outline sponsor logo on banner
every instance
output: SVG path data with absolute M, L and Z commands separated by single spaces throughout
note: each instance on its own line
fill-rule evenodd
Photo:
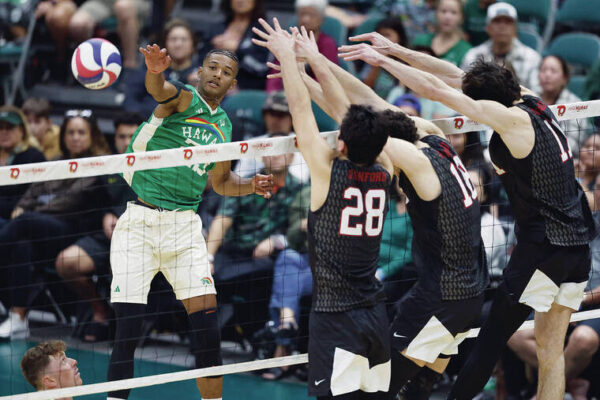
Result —
M 263 151 L 273 147 L 273 143 L 269 142 L 266 143 L 262 142 L 260 143 L 256 143 L 252 144 L 252 147 L 254 150 Z
M 69 162 L 69 171 L 72 173 L 76 172 L 78 168 L 78 163 L 74 161 L 70 161 L 72 162 Z
M 240 151 L 243 155 L 244 154 L 247 152 L 248 148 L 248 143 L 244 142 L 243 142 L 241 143 L 240 144 Z
M 18 168 L 10 168 L 10 177 L 13 179 L 17 179 L 20 173 L 20 169 Z
M 454 119 L 454 125 L 455 129 L 460 129 L 464 124 L 464 119 L 462 118 L 458 117 Z
M 184 159 L 187 160 L 191 159 L 192 158 L 193 152 L 191 149 L 184 149 Z
M 558 105 L 557 108 L 557 110 L 558 116 L 562 116 L 564 115 L 566 110 L 566 106 L 562 105 Z
M 588 105 L 573 105 L 568 108 L 568 111 L 576 112 L 580 112 L 584 111 L 588 109 Z
M 127 164 L 129 167 L 133 166 L 136 160 L 136 159 L 135 155 L 128 155 L 126 156 Z

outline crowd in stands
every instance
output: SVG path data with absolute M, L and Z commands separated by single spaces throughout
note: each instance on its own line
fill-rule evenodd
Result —
M 268 52 L 250 41 L 259 18 L 275 15 L 264 0 L 221 0 L 219 17 L 210 22 L 189 20 L 182 11 L 173 16 L 170 11 L 187 7 L 186 1 L 114 0 L 45 0 L 0 3 L 0 74 L 8 73 L 8 66 L 1 63 L 3 45 L 23 43 L 30 18 L 38 18 L 38 29 L 49 34 L 52 44 L 52 57 L 31 56 L 26 71 L 38 71 L 32 84 L 57 83 L 67 88 L 77 85 L 70 75 L 70 50 L 81 41 L 106 32 L 106 19 L 116 19 L 116 41 L 123 57 L 123 71 L 116 87 L 125 98 L 109 132 L 100 132 L 95 109 L 71 109 L 53 114 L 54 100 L 34 97 L 19 99 L 20 108 L 10 105 L 0 106 L 0 166 L 123 153 L 137 127 L 152 114 L 155 103 L 144 87 L 145 69 L 137 48 L 152 39 L 167 49 L 172 61 L 165 78 L 193 85 L 198 81 L 196 72 L 207 52 L 216 48 L 235 51 L 241 61 L 237 86 L 223 103 L 234 125 L 233 140 L 283 137 L 293 134 L 292 121 L 280 79 L 269 79 Z M 523 24 L 533 25 L 542 41 L 544 21 L 522 21 L 519 9 L 493 0 L 365 0 L 328 4 L 327 0 L 298 0 L 285 11 L 277 11 L 293 26 L 303 26 L 314 32 L 320 53 L 358 76 L 380 96 L 409 114 L 429 119 L 453 117 L 456 113 L 439 103 L 417 97 L 384 70 L 359 63 L 348 63 L 337 58 L 337 48 L 348 41 L 347 36 L 374 30 L 394 42 L 451 62 L 466 70 L 479 56 L 511 68 L 523 86 L 533 89 L 548 105 L 600 99 L 600 51 L 594 64 L 581 66 L 560 52 L 542 52 L 519 39 Z M 237 333 L 259 346 L 270 333 L 273 343 L 261 356 L 278 357 L 305 350 L 306 343 L 301 340 L 312 289 L 312 278 L 308 260 L 306 238 L 306 212 L 309 204 L 308 169 L 299 153 L 238 161 L 233 167 L 242 177 L 266 172 L 274 175 L 273 197 L 269 200 L 256 196 L 220 198 L 208 187 L 198 213 L 202 217 L 209 253 L 214 255 L 215 279 L 221 307 L 231 307 L 232 312 L 223 314 L 222 327 L 234 326 Z M 53 274 L 62 280 L 83 307 L 92 310 L 81 321 L 80 339 L 90 342 L 111 341 L 111 307 L 100 285 L 110 282 L 110 241 L 116 221 L 134 195 L 120 175 L 113 175 L 0 187 L 0 300 L 10 311 L 0 327 L 0 340 L 29 336 L 27 312 L 34 304 L 45 279 Z M 492 280 L 490 294 L 497 285 L 515 242 L 510 208 L 486 151 L 491 132 L 483 131 L 448 136 L 477 188 L 482 208 L 481 225 Z M 390 305 L 411 287 L 417 274 L 412 263 L 411 247 L 412 229 L 404 195 L 398 187 L 391 197 L 384 228 L 377 277 L 383 282 Z M 589 392 L 600 396 L 600 384 L 588 378 L 600 369 L 600 322 L 594 320 L 575 324 L 566 345 L 568 389 L 575 400 L 586 399 Z M 560 121 L 576 160 L 577 175 L 600 225 L 600 118 Z M 511 366 L 511 373 L 497 374 L 497 390 L 509 399 L 528 398 L 535 390 L 534 374 L 522 372 L 537 367 L 533 331 L 521 331 L 512 338 L 503 363 Z M 250 90 L 264 92 L 262 104 L 247 104 L 246 108 L 261 108 L 255 125 L 261 128 L 245 129 L 245 107 L 227 107 L 227 102 Z M 592 242 L 593 266 L 588 292 L 600 286 L 600 239 Z M 262 372 L 262 377 L 274 381 L 297 369 L 283 367 Z M 572 25 L 557 23 L 549 40 L 576 29 Z M 587 296 L 582 309 L 600 308 L 600 296 Z M 570 86 L 572 76 L 585 80 L 582 86 Z M 591 35 L 600 33 L 600 23 L 586 29 Z M 555 0 L 559 8 L 573 0 Z M 252 302 L 251 313 L 242 307 L 245 302 Z

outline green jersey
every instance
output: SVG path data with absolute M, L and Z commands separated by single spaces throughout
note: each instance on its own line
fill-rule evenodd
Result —
M 219 143 L 226 143 L 231 141 L 232 125 L 225 111 L 219 106 L 213 111 L 192 85 L 185 85 L 193 94 L 193 98 L 188 108 L 182 112 L 175 113 L 165 118 L 158 118 L 153 115 L 136 130 L 126 153 L 160 150 L 183 147 L 207 145 Z M 197 210 L 204 189 L 207 181 L 208 173 L 214 167 L 214 163 L 187 166 L 137 171 L 133 173 L 124 173 L 124 177 L 137 195 L 144 201 L 156 206 L 171 210 L 179 209 L 184 210 Z

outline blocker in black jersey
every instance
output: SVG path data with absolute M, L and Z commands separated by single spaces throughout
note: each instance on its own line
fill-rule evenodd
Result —
M 575 309 L 579 307 L 590 268 L 589 243 L 595 232 L 591 212 L 582 188 L 575 179 L 573 157 L 566 137 L 549 108 L 539 98 L 526 95 L 516 106 L 529 114 L 535 134 L 535 144 L 529 155 L 522 159 L 514 158 L 498 134 L 493 134 L 489 145 L 491 159 L 507 193 L 516 221 L 515 227 L 518 243 L 504 272 L 504 278 L 509 295 L 513 300 L 529 305 L 537 311 L 544 312 L 549 310 L 553 302 Z
M 370 167 L 361 167 L 347 160 L 336 158 L 333 162 L 329 190 L 326 201 L 319 210 L 308 212 L 308 227 L 309 261 L 313 276 L 313 298 L 310 322 L 309 357 L 310 361 L 309 378 L 309 394 L 315 396 L 337 395 L 356 391 L 373 392 L 388 390 L 390 371 L 389 339 L 385 333 L 389 326 L 383 302 L 385 298 L 382 285 L 375 277 L 383 224 L 387 213 L 388 193 L 392 178 L 385 169 L 376 164 Z
M 441 184 L 441 195 L 431 201 L 425 201 L 420 198 L 406 175 L 400 174 L 400 184 L 409 199 L 407 206 L 413 227 L 413 258 L 419 274 L 418 282 L 405 297 L 398 302 L 398 313 L 391 326 L 392 347 L 399 351 L 406 349 L 408 356 L 432 363 L 442 354 L 456 354 L 457 346 L 467 336 L 463 333 L 468 331 L 479 316 L 483 299 L 483 292 L 489 281 L 485 252 L 480 232 L 480 211 L 476 190 L 457 154 L 447 140 L 435 135 L 430 135 L 419 139 L 429 146 L 421 150 L 429 160 Z

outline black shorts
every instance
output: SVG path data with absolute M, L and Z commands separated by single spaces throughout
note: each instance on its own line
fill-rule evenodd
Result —
M 483 294 L 477 297 L 463 300 L 442 300 L 441 294 L 424 290 L 418 282 L 397 304 L 397 313 L 390 327 L 390 332 L 392 349 L 400 352 L 406 349 L 406 354 L 410 357 L 432 364 L 440 355 L 450 356 L 458 353 L 458 346 L 468 335 L 470 329 L 476 326 L 480 316 L 484 298 Z
M 110 265 L 110 241 L 103 232 L 99 232 L 92 235 L 85 236 L 78 240 L 74 245 L 81 247 L 93 261 L 96 268 L 96 274 L 100 276 L 108 276 L 111 274 Z
M 546 239 L 542 242 L 520 241 L 514 248 L 508 264 L 503 273 L 503 279 L 510 299 L 515 303 L 519 302 L 527 305 L 539 312 L 547 312 L 554 302 L 574 310 L 578 309 L 583 298 L 583 294 L 589 275 L 591 264 L 590 250 L 588 245 L 567 247 L 553 245 Z
M 359 391 L 373 393 L 378 391 L 388 392 L 391 374 L 390 365 L 390 347 L 388 329 L 389 325 L 385 305 L 381 303 L 371 308 L 361 308 L 340 313 L 311 312 L 309 323 L 309 343 L 308 350 L 309 364 L 308 391 L 310 396 L 323 396 L 338 395 Z

